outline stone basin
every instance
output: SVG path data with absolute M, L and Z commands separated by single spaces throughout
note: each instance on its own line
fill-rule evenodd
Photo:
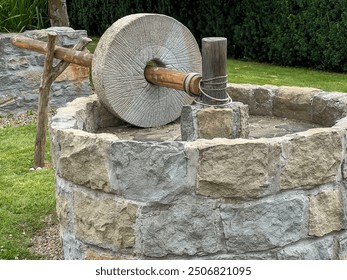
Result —
M 142 129 L 127 126 L 120 120 L 110 114 L 99 102 L 95 95 L 77 99 L 64 108 L 60 108 L 50 123 L 52 157 L 55 168 L 57 208 L 61 231 L 65 259 L 347 259 L 347 219 L 346 164 L 347 94 L 338 92 L 324 92 L 317 89 L 307 88 L 228 84 L 228 91 L 232 99 L 248 105 L 250 116 L 250 139 L 200 139 L 190 142 L 180 140 L 179 123 L 173 123 L 160 128 Z

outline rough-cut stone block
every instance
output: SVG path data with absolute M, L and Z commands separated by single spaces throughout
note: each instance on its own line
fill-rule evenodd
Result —
M 248 110 L 248 106 L 238 102 L 234 102 L 223 108 L 217 107 L 204 107 L 200 105 L 187 105 L 182 108 L 181 121 L 181 139 L 184 141 L 193 141 L 199 139 L 203 139 L 224 138 L 231 139 L 243 137 L 248 137 L 249 133 L 248 119 L 249 117 Z
M 347 231 L 344 231 L 343 233 L 338 236 L 339 246 L 339 259 L 343 260 L 347 260 Z
M 309 198 L 310 202 L 309 217 L 309 234 L 316 236 L 322 236 L 333 231 L 337 231 L 342 229 L 343 227 L 344 212 L 342 198 L 342 194 L 340 189 L 331 190 L 323 191 L 315 195 L 311 195 Z
M 313 97 L 321 91 L 318 89 L 311 88 L 291 87 L 283 86 L 279 87 L 273 101 L 273 114 L 276 116 L 289 118 L 306 121 L 311 121 L 312 109 L 312 103 Z
M 199 150 L 199 156 L 197 185 L 196 193 L 201 195 L 215 197 L 250 198 L 260 197 L 277 191 L 278 179 L 277 175 L 280 167 L 280 157 L 281 149 L 279 143 L 269 140 L 247 140 L 243 139 L 227 140 L 218 139 L 210 141 L 198 141 L 191 144 Z
M 268 199 L 258 201 L 251 203 L 245 203 L 237 205 L 221 205 L 221 215 L 228 252 L 235 254 L 237 253 L 261 251 L 268 250 L 277 247 L 281 247 L 301 239 L 307 236 L 307 208 L 308 203 L 307 198 L 303 195 L 295 195 L 291 196 L 272 197 Z
M 347 115 L 347 94 L 340 92 L 321 92 L 313 98 L 312 107 L 312 121 L 321 125 L 326 126 L 333 126 L 337 120 L 342 118 Z
M 227 254 L 217 255 L 206 257 L 207 260 L 273 260 L 277 259 L 277 256 L 276 251 L 272 250 L 268 250 L 270 251 L 261 252 L 238 254 L 239 255 Z
M 224 138 L 231 138 L 232 133 L 233 117 L 233 110 L 229 108 L 216 108 L 209 107 L 197 111 L 197 119 L 198 137 L 203 139 Z
M 119 195 L 129 199 L 146 202 L 155 202 L 168 203 L 178 195 L 191 192 L 195 183 L 195 178 L 190 175 L 188 164 L 187 156 L 184 149 L 184 144 L 180 142 L 172 142 L 170 143 L 160 142 L 117 141 L 112 144 L 111 149 L 111 164 L 110 168 L 111 186 L 112 191 Z
M 61 227 L 61 231 L 70 228 L 70 224 L 72 223 L 72 201 L 73 203 L 72 191 L 68 183 L 63 179 L 56 176 L 55 180 L 56 184 L 56 211 L 58 220 Z
M 135 239 L 134 226 L 136 218 L 137 206 L 131 203 L 123 201 L 117 201 L 107 196 L 103 197 L 95 195 L 74 191 L 74 214 L 75 232 L 77 237 L 91 244 L 103 247 L 110 247 L 119 249 L 132 248 L 135 243 Z
M 89 249 L 85 254 L 84 260 L 124 260 L 129 259 L 122 256 L 116 255 L 110 253 L 102 252 L 98 252 L 94 250 Z
M 203 200 L 192 197 L 187 197 L 182 199 L 172 206 L 163 206 L 143 207 L 137 224 L 138 232 L 141 232 L 141 236 L 136 245 L 136 253 L 149 257 L 163 257 L 169 255 L 184 256 L 188 255 L 191 256 L 195 255 L 200 256 L 217 253 L 225 248 L 222 241 L 223 235 L 220 225 L 220 214 L 215 201 L 209 200 Z
M 60 145 L 60 157 L 57 164 L 58 168 L 58 174 L 62 177 L 79 185 L 83 185 L 95 189 L 102 189 L 109 192 L 109 176 L 107 171 L 109 147 L 111 142 L 118 138 L 114 137 L 116 136 L 104 134 L 92 134 L 78 130 L 73 129 L 59 130 L 57 137 Z
M 286 247 L 278 252 L 278 259 L 285 260 L 328 260 L 337 259 L 336 249 L 336 243 L 333 236 L 329 236 L 324 238 L 318 239 L 310 239 L 299 242 L 294 245 L 290 245 Z
M 263 86 L 244 84 L 228 84 L 227 92 L 233 101 L 241 102 L 249 106 L 249 113 L 252 115 L 272 116 L 273 98 L 278 87 L 273 86 Z
M 75 235 L 65 230 L 62 234 L 63 251 L 64 259 L 67 260 L 80 260 L 84 257 L 82 257 L 82 253 L 85 249 L 86 246 L 79 240 L 78 239 L 77 240 Z
M 302 186 L 313 186 L 335 181 L 340 169 L 342 158 L 342 135 L 336 130 L 321 128 L 313 129 L 292 136 L 285 141 L 283 141 L 283 165 L 280 177 L 281 189 L 290 189 Z

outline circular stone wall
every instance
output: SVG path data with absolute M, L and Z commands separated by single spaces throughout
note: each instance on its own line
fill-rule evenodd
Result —
M 199 140 L 190 142 L 167 140 L 160 141 L 119 139 L 115 134 L 96 132 L 103 128 L 120 126 L 121 122 L 104 109 L 95 96 L 77 99 L 66 107 L 58 110 L 50 124 L 52 154 L 56 175 L 57 212 L 59 219 L 65 259 L 274 259 L 347 259 L 347 213 L 346 166 L 347 94 L 335 92 L 323 92 L 317 89 L 229 84 L 228 91 L 233 100 L 248 104 L 251 115 L 274 116 L 295 119 L 318 124 L 323 127 L 278 137 L 253 139 L 225 139 Z

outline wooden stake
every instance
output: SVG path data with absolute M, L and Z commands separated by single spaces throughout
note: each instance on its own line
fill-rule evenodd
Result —
M 49 32 L 47 45 L 46 54 L 44 65 L 44 70 L 39 90 L 38 113 L 38 121 L 37 125 L 35 146 L 34 163 L 34 168 L 40 167 L 44 167 L 45 152 L 46 144 L 46 129 L 48 122 L 48 108 L 49 92 L 53 81 L 51 75 L 50 75 L 53 65 L 52 66 L 54 56 L 55 42 L 57 34 L 53 32 Z
M 48 33 L 48 41 L 46 49 L 46 55 L 43 74 L 39 91 L 38 117 L 38 121 L 37 125 L 35 146 L 34 163 L 34 168 L 40 167 L 44 167 L 45 154 L 46 146 L 46 129 L 48 122 L 48 108 L 49 94 L 52 84 L 57 77 L 69 66 L 70 62 L 61 61 L 53 68 L 53 62 L 54 52 L 56 47 L 55 45 L 56 33 L 52 33 Z M 88 43 L 92 41 L 91 39 L 83 37 L 72 49 L 75 50 L 83 50 Z
M 221 99 L 226 99 L 227 96 L 226 91 L 226 85 L 222 83 L 226 80 L 227 70 L 227 39 L 222 37 L 208 37 L 208 38 L 202 38 L 202 85 L 206 93 L 210 96 L 214 98 Z M 216 105 L 224 103 L 222 102 L 216 101 L 207 97 L 202 94 L 202 102 L 210 105 Z

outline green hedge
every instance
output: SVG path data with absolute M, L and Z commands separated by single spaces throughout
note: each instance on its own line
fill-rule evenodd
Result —
M 143 12 L 150 12 L 166 14 L 177 19 L 190 29 L 199 43 L 203 37 L 212 36 L 223 36 L 228 38 L 228 55 L 234 58 L 273 63 L 281 65 L 296 66 L 304 66 L 327 70 L 340 71 L 347 71 L 347 62 L 346 58 L 347 48 L 347 0 L 233 0 L 225 1 L 215 0 L 185 1 L 163 0 L 147 0 L 143 1 L 137 0 L 68 0 L 69 13 L 71 25 L 76 29 L 86 29 L 90 35 L 101 35 L 114 21 L 123 16 L 134 13 Z
M 0 32 L 21 32 L 28 29 L 39 29 L 48 27 L 48 8 L 46 0 L 0 0 Z

